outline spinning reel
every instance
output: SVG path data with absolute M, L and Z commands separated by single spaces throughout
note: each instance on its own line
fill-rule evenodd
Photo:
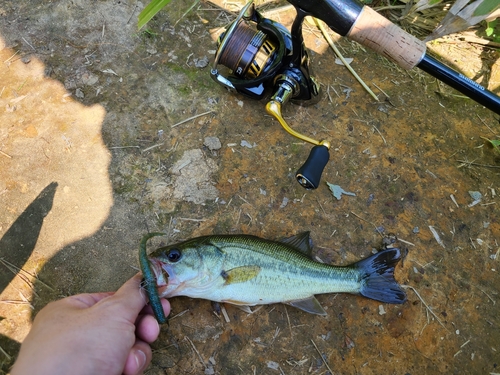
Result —
M 271 88 L 273 93 L 266 107 L 266 111 L 275 118 L 288 133 L 314 146 L 306 162 L 296 173 L 297 181 L 308 190 L 318 188 L 322 173 L 329 159 L 330 142 L 323 140 L 316 140 L 292 130 L 282 116 L 282 106 L 288 102 L 304 105 L 317 103 L 319 96 L 319 86 L 310 73 L 308 53 L 303 43 L 302 24 L 306 16 L 314 16 L 324 21 L 332 30 L 357 42 L 392 60 L 405 69 L 419 68 L 459 91 L 500 115 L 500 98 L 475 82 L 427 55 L 425 43 L 412 36 L 358 0 L 286 0 L 295 7 L 297 14 L 290 32 L 282 25 L 264 17 L 256 10 L 252 0 L 243 8 L 236 19 L 219 38 L 211 75 L 215 81 L 230 90 L 258 100 L 263 99 Z M 219 72 L 219 66 L 224 67 Z
M 323 140 L 315 140 L 294 130 L 287 124 L 282 115 L 282 106 L 289 102 L 302 105 L 315 104 L 319 99 L 319 85 L 310 74 L 308 53 L 303 43 L 302 30 L 303 19 L 307 14 L 298 9 L 297 14 L 290 33 L 284 26 L 262 16 L 255 8 L 252 1 L 243 8 L 236 19 L 221 36 L 218 41 L 218 47 L 211 73 L 213 79 L 226 88 L 254 99 L 261 100 L 268 92 L 268 88 L 273 88 L 273 94 L 266 106 L 266 111 L 276 119 L 289 134 L 314 145 L 308 159 L 296 173 L 297 181 L 307 189 L 314 189 L 318 187 L 323 170 L 329 159 L 330 142 Z M 218 69 L 219 64 L 227 68 L 224 76 Z

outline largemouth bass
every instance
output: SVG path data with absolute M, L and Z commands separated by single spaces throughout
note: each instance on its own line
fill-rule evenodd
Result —
M 407 299 L 405 293 L 394 279 L 394 268 L 400 257 L 400 251 L 396 248 L 387 249 L 347 266 L 335 266 L 316 262 L 311 257 L 311 243 L 308 231 L 278 242 L 247 235 L 212 235 L 195 238 L 179 243 L 159 248 L 149 255 L 152 270 L 155 275 L 159 297 L 184 296 L 234 304 L 251 306 L 264 304 L 285 303 L 314 314 L 326 315 L 325 311 L 313 295 L 327 293 L 348 293 L 360 295 L 386 303 L 401 304 Z

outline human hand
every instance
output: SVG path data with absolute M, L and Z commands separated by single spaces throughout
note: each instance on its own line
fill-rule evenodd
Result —
M 23 343 L 17 360 L 10 375 L 50 375 L 65 374 L 84 375 L 136 375 L 144 371 L 151 361 L 152 353 L 149 344 L 157 339 L 160 329 L 150 307 L 146 305 L 145 293 L 140 287 L 142 277 L 139 273 L 123 285 L 117 292 L 74 295 L 48 304 L 37 314 L 30 332 Z M 161 299 L 166 317 L 170 312 L 170 306 L 167 300 Z

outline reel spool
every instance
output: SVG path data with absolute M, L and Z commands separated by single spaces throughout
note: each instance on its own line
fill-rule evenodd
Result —
M 259 77 L 264 71 L 275 56 L 276 50 L 276 46 L 269 39 L 265 33 L 259 30 L 254 29 L 250 24 L 240 19 L 237 24 L 232 35 L 228 38 L 226 46 L 220 53 L 219 63 L 229 68 L 235 76 L 242 78 L 253 79 Z M 222 44 L 223 34 L 219 39 L 219 46 Z
M 323 170 L 329 159 L 329 142 L 312 139 L 290 128 L 282 116 L 282 106 L 289 101 L 302 105 L 315 104 L 319 98 L 319 86 L 309 72 L 309 57 L 303 43 L 302 32 L 302 22 L 306 14 L 299 9 L 291 33 L 282 25 L 263 17 L 256 10 L 251 0 L 241 11 L 236 19 L 219 38 L 211 75 L 215 81 L 228 89 L 258 100 L 264 98 L 267 90 L 272 88 L 274 92 L 266 106 L 266 111 L 275 118 L 288 133 L 297 138 L 315 145 L 305 163 L 296 173 L 297 182 L 307 189 L 314 189 L 318 187 Z M 227 74 L 222 74 L 218 69 L 219 64 L 225 67 Z
M 265 96 L 265 92 L 281 68 L 283 58 L 290 53 L 291 45 L 291 36 L 285 28 L 273 21 L 264 18 L 253 8 L 253 3 L 249 2 L 241 11 L 237 18 L 219 38 L 217 42 L 218 46 L 211 71 L 211 77 L 217 82 L 231 91 L 240 93 L 253 99 L 260 100 Z M 223 72 L 219 72 L 219 64 L 225 68 Z

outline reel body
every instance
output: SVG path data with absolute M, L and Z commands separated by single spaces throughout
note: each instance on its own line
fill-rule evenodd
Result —
M 241 11 L 236 19 L 219 38 L 211 75 L 214 80 L 231 91 L 239 93 L 253 99 L 260 100 L 272 93 L 271 98 L 266 106 L 266 111 L 278 120 L 284 129 L 290 134 L 315 146 L 305 164 L 296 173 L 297 181 L 306 189 L 314 189 L 318 187 L 322 172 L 328 161 L 330 144 L 326 141 L 318 141 L 301 134 L 290 128 L 282 116 L 282 106 L 289 101 L 301 105 L 308 105 L 316 103 L 320 97 L 319 85 L 311 75 L 309 63 L 310 59 L 302 38 L 302 26 L 306 13 L 299 8 L 290 32 L 283 25 L 262 16 L 255 8 L 252 0 Z M 223 65 L 224 72 L 219 72 L 218 65 Z

